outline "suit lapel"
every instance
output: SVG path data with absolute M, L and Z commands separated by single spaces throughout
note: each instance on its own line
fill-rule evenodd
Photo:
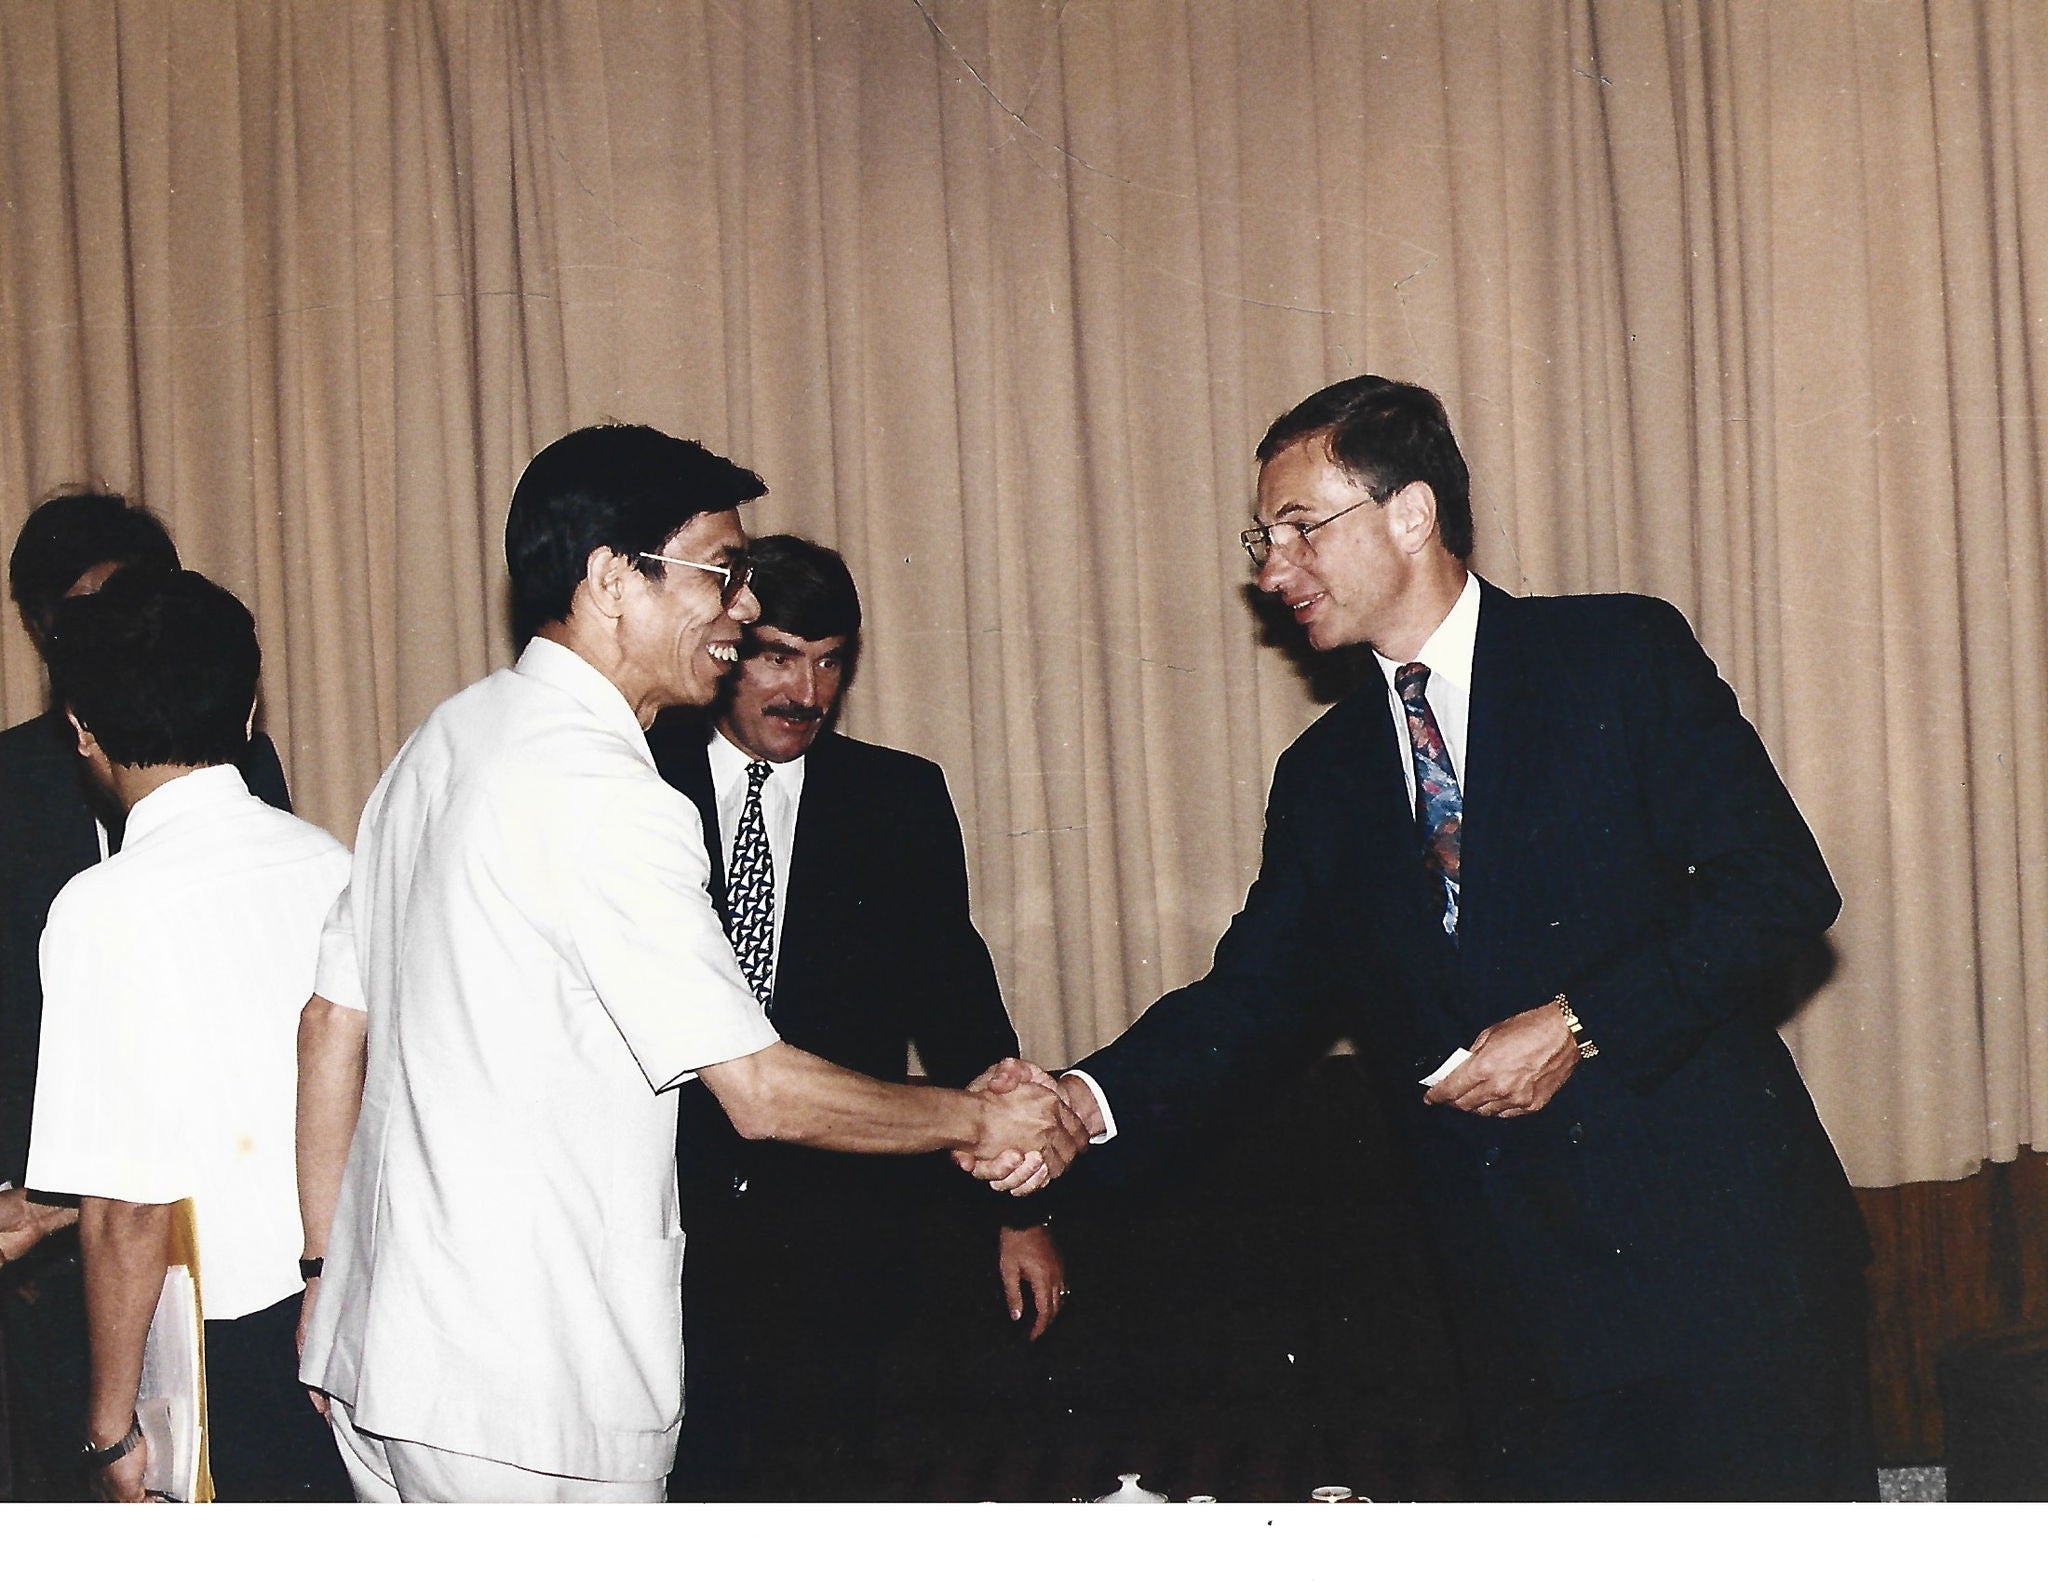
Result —
M 1345 750 L 1339 761 L 1345 780 L 1334 789 L 1333 806 L 1344 811 L 1341 840 L 1349 843 L 1349 863 L 1340 856 L 1337 871 L 1357 875 L 1359 906 L 1373 920 L 1381 948 L 1394 954 L 1404 978 L 1412 985 L 1435 984 L 1440 992 L 1449 988 L 1454 970 L 1441 928 L 1442 890 L 1425 870 L 1419 833 L 1402 760 L 1411 750 L 1405 732 L 1396 731 L 1389 686 L 1376 663 L 1362 693 L 1354 696 Z
M 793 838 L 777 969 L 778 1003 L 783 985 L 802 986 L 816 977 L 808 965 L 814 952 L 828 948 L 835 911 L 829 897 L 836 866 L 853 860 L 843 826 L 849 811 L 844 759 L 837 736 L 829 730 L 820 733 L 804 756 L 804 784 Z
M 1357 778 L 1356 806 L 1369 827 L 1377 831 L 1393 830 L 1404 817 L 1412 824 L 1413 810 L 1407 791 L 1401 757 L 1410 749 L 1396 734 L 1386 681 L 1375 664 L 1366 686 L 1367 692 L 1359 697 L 1351 732 L 1351 751 L 1347 756 L 1348 766 Z
M 1521 602 L 1482 581 L 1482 600 L 1474 651 L 1467 742 L 1466 805 L 1461 837 L 1461 956 L 1468 971 L 1487 962 L 1518 893 L 1513 867 L 1535 768 L 1549 762 L 1544 750 L 1549 718 L 1533 657 L 1528 651 Z

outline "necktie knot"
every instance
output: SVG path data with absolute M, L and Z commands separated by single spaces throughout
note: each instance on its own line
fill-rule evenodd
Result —
M 1396 689 L 1405 709 L 1413 715 L 1425 707 L 1425 691 L 1430 672 L 1427 666 L 1418 662 L 1409 662 L 1399 667 L 1395 674 Z
M 758 795 L 764 782 L 776 767 L 771 762 L 764 760 L 751 760 L 747 766 L 750 795 Z

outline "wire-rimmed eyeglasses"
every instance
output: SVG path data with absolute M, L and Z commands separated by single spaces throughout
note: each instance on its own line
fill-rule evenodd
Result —
M 1385 497 L 1369 493 L 1361 499 L 1319 520 L 1308 522 L 1256 523 L 1240 533 L 1240 541 L 1256 568 L 1263 568 L 1270 556 L 1276 534 L 1291 533 L 1305 544 L 1310 535 L 1367 504 L 1385 504 Z
M 724 605 L 730 609 L 750 582 L 753 566 L 751 559 L 742 551 L 732 562 L 725 564 L 704 563 L 651 552 L 635 552 L 639 558 L 652 560 L 666 564 L 701 570 L 718 576 L 721 580 Z

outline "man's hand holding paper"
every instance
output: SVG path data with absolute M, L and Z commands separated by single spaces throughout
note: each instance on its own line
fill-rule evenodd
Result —
M 1541 1110 L 1564 1084 L 1580 1060 L 1580 1050 L 1556 1002 L 1549 1002 L 1486 1028 L 1473 1040 L 1469 1059 L 1446 1064 L 1424 1097 L 1426 1103 L 1449 1105 L 1475 1114 L 1508 1119 Z

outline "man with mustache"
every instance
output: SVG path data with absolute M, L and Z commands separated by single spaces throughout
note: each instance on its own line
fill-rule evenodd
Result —
M 837 552 L 794 536 L 773 536 L 753 543 L 753 592 L 761 608 L 710 716 L 673 710 L 649 734 L 658 767 L 701 811 L 715 897 L 746 962 L 749 933 L 761 934 L 759 994 L 782 1038 L 870 1076 L 901 1083 L 912 1046 L 932 1080 L 957 1087 L 1018 1048 L 987 948 L 971 921 L 960 823 L 937 764 L 827 730 L 857 660 L 862 611 L 853 578 Z M 827 1156 L 774 1142 L 743 1142 L 709 1095 L 683 1094 L 678 1153 L 691 1264 L 686 1316 L 688 1404 L 674 1490 L 686 1498 L 858 1499 L 902 1489 L 909 1471 L 892 1465 L 876 1426 L 903 1417 L 904 1389 L 884 1378 L 889 1341 L 913 1322 L 938 1265 L 929 1253 L 950 1209 L 975 1218 L 995 1246 L 1011 1319 L 1021 1319 L 1028 1288 L 1034 1340 L 1055 1317 L 1065 1292 L 1061 1259 L 1034 1201 L 961 1194 L 941 1161 Z M 770 880 L 752 888 L 743 873 L 751 819 L 764 835 Z M 756 916 L 744 894 L 772 903 Z

